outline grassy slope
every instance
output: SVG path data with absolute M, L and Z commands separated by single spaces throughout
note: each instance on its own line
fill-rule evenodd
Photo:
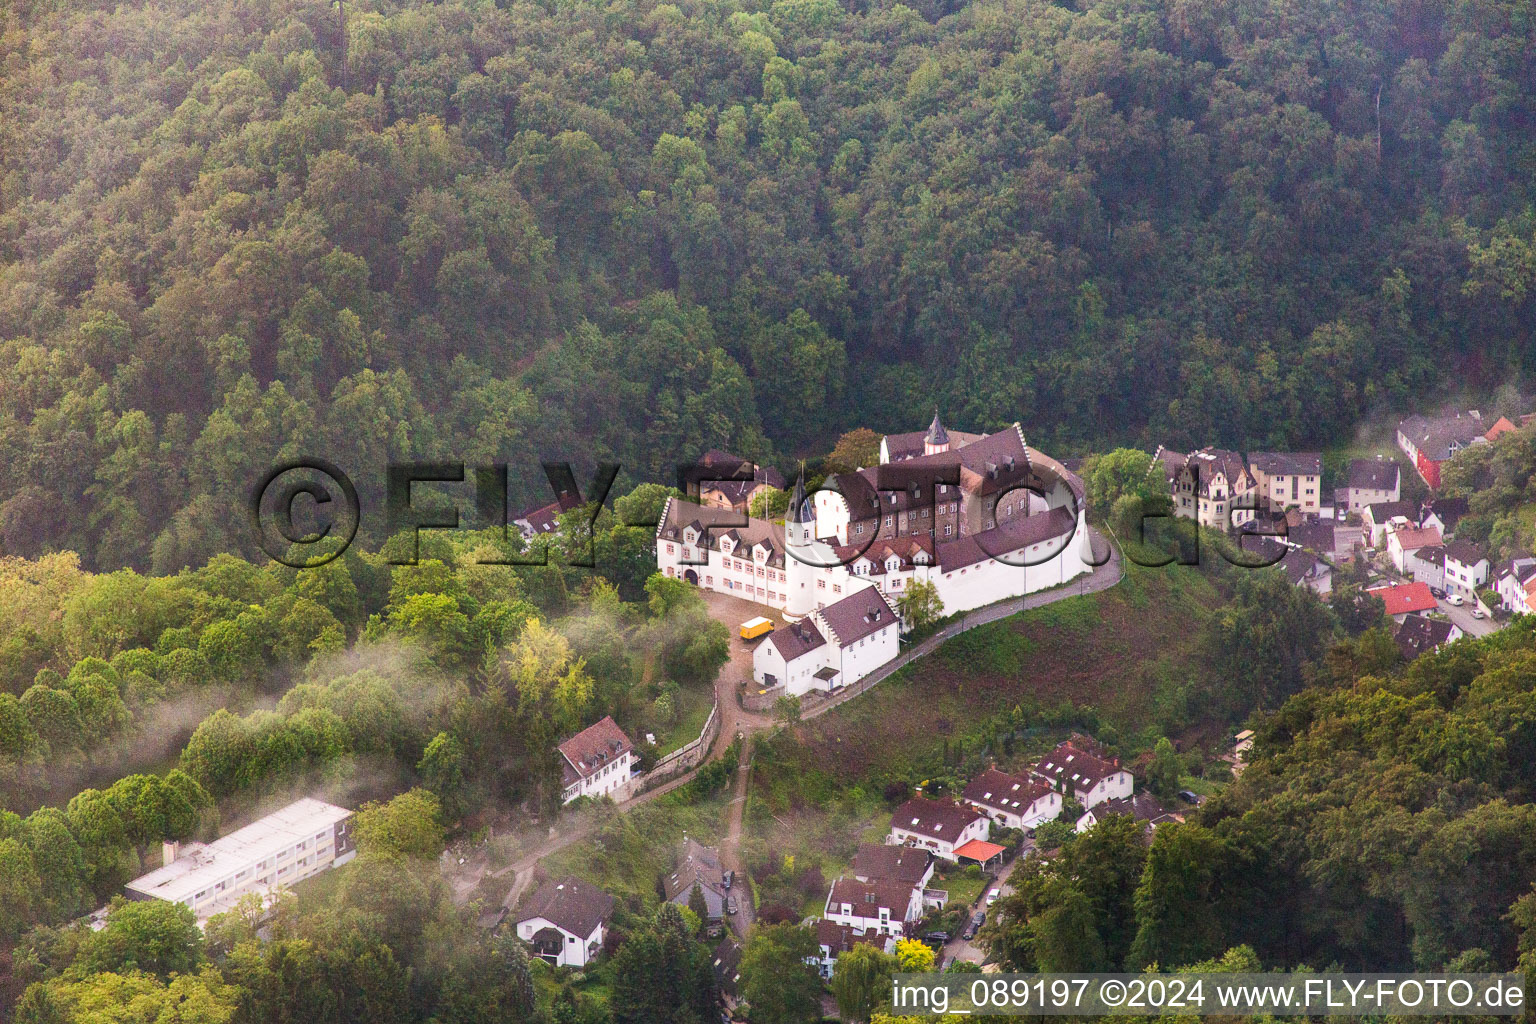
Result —
M 985 740 L 986 721 L 996 714 L 1021 705 L 1028 720 L 1065 712 L 1066 705 L 1092 709 L 1129 741 L 1150 727 L 1200 724 L 1182 721 L 1180 692 L 1202 667 L 1191 663 L 1200 628 L 1220 601 L 1219 593 L 1202 574 L 1182 566 L 1153 569 L 1129 566 L 1126 580 L 1108 591 L 1064 600 L 960 635 L 853 701 L 798 727 L 794 736 L 774 740 L 772 750 L 786 765 L 848 782 L 901 776 L 916 782 L 924 771 L 936 770 L 945 743 L 973 745 Z M 771 766 L 769 782 L 779 781 Z
M 1017 706 L 1023 710 L 1028 730 L 1010 760 L 1021 760 L 1029 749 L 1049 746 L 1072 722 L 1109 724 L 1128 748 L 1145 744 L 1162 731 L 1192 736 L 1221 727 L 1200 717 L 1201 708 L 1188 708 L 1187 690 L 1204 671 L 1195 650 L 1201 628 L 1222 598 L 1204 574 L 1185 567 L 1144 568 L 1128 564 L 1126 581 L 1104 593 L 1074 597 L 962 634 L 853 701 L 762 743 L 755 761 L 746 843 L 749 862 L 761 861 L 770 850 L 818 866 L 829 880 L 844 872 L 859 841 L 880 843 L 889 823 L 889 806 L 882 791 L 888 782 L 916 783 L 958 770 L 960 762 L 975 757 L 990 737 L 990 719 Z M 819 912 L 818 899 L 807 898 L 802 912 Z

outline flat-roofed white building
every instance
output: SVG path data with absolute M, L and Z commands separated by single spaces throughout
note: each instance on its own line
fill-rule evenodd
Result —
M 286 886 L 353 859 L 356 852 L 350 825 L 353 811 L 312 798 L 303 798 L 211 843 L 164 844 L 165 865 L 126 884 L 124 893 L 132 900 L 159 899 L 182 904 L 192 909 L 200 924 L 212 916 L 232 909 L 241 896 L 251 891 L 266 897 L 272 890 Z

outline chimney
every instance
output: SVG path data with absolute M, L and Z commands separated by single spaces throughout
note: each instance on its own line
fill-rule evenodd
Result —
M 163 841 L 162 848 L 163 864 L 169 866 L 179 857 L 180 847 L 180 843 L 176 840 Z

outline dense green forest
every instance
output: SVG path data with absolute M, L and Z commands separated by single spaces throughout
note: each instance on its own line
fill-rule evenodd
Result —
M 1145 846 L 1138 822 L 1116 817 L 1069 842 L 1055 861 L 1032 861 L 1017 878 L 1020 893 L 1004 902 L 1009 915 L 988 931 L 993 950 L 1020 969 L 1083 970 L 1182 966 L 1206 960 L 1237 946 L 1267 967 L 1361 970 L 1451 969 L 1536 971 L 1536 777 L 1532 776 L 1533 693 L 1536 677 L 1536 619 L 1526 617 L 1487 638 L 1461 640 L 1400 668 L 1386 635 L 1375 629 L 1343 644 L 1329 661 L 1350 675 L 1304 691 L 1261 719 L 1253 760 L 1238 780 L 1185 823 L 1160 826 Z
M 1117 438 L 1176 444 L 1320 445 L 1372 412 L 1440 402 L 1442 387 L 1498 383 L 1532 369 L 1532 158 L 1536 77 L 1531 13 L 1514 0 L 1391 0 L 1293 5 L 1268 0 L 885 2 L 559 3 L 217 0 L 116 4 L 20 0 L 0 12 L 0 544 L 10 554 L 76 549 L 88 568 L 198 566 L 216 551 L 250 551 L 239 513 L 245 492 L 279 455 L 320 454 L 355 474 L 373 497 L 389 456 L 510 460 L 515 503 L 548 495 L 537 459 L 619 460 L 633 481 L 671 478 L 673 463 L 715 445 L 763 458 L 823 449 L 848 424 L 912 430 L 936 403 L 967 429 L 1022 419 L 1032 441 L 1067 453 Z

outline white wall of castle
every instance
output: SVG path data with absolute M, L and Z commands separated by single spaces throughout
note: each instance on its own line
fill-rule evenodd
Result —
M 753 601 L 788 613 L 790 620 L 832 603 L 853 592 L 858 580 L 847 565 L 809 565 L 795 558 L 793 546 L 783 568 L 768 566 L 764 549 L 720 551 L 718 535 L 710 548 L 701 547 L 707 539 L 685 530 L 683 541 L 657 540 L 657 568 L 667 576 L 686 579 L 691 571 L 700 587 Z M 1084 508 L 1078 508 L 1076 530 L 1065 537 L 1047 539 L 1022 550 L 1007 553 L 950 571 L 925 565 L 868 577 L 894 604 L 916 579 L 933 581 L 943 602 L 943 614 L 952 614 L 1067 583 L 1092 570 L 1091 546 Z M 1062 504 L 1063 485 L 1046 496 L 1052 508 Z M 816 544 L 818 562 L 832 561 L 824 545 Z

